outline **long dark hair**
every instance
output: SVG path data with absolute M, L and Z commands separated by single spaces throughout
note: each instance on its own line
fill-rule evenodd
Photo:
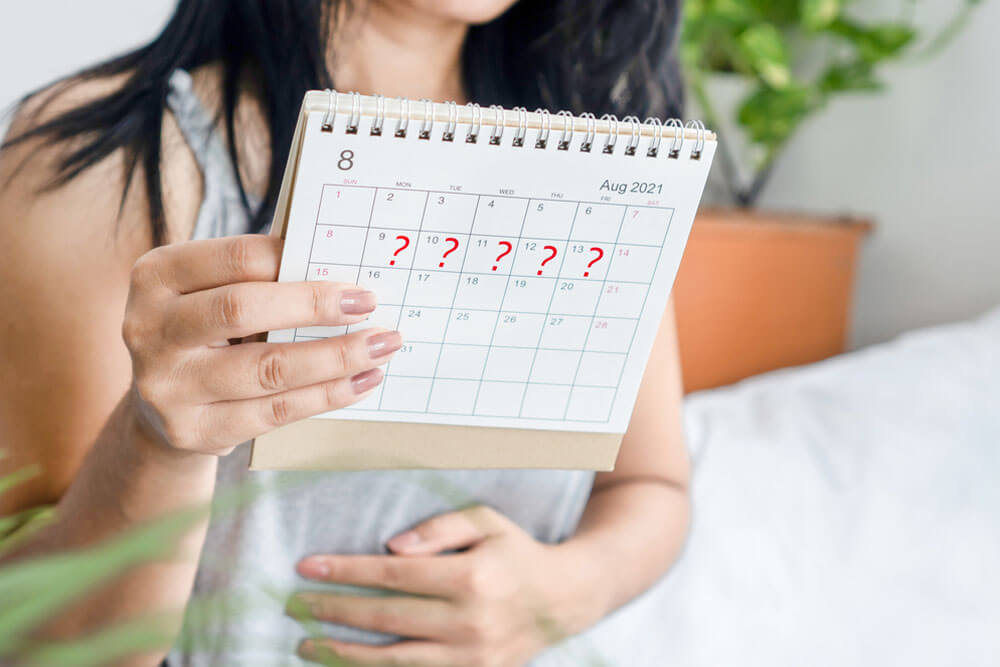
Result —
M 170 74 L 179 67 L 189 71 L 206 64 L 221 64 L 221 122 L 227 129 L 229 156 L 238 167 L 235 113 L 242 77 L 250 70 L 259 85 L 253 90 L 267 123 L 271 149 L 267 190 L 262 207 L 252 213 L 254 231 L 264 229 L 272 214 L 300 103 L 305 90 L 335 87 L 326 63 L 332 20 L 345 0 L 181 0 L 163 32 L 146 46 L 83 71 L 63 81 L 64 85 L 123 74 L 124 84 L 111 93 L 61 113 L 8 140 L 4 147 L 38 137 L 51 144 L 76 140 L 60 161 L 51 187 L 60 186 L 121 148 L 125 156 L 124 202 L 138 165 L 142 165 L 155 246 L 166 240 L 160 167 L 162 127 Z M 624 115 L 679 116 L 683 97 L 674 50 L 679 20 L 679 0 L 521 0 L 496 20 L 470 28 L 463 50 L 463 78 L 468 99 L 479 103 Z M 239 188 L 249 210 L 242 181 Z M 23 103 L 41 91 L 27 95 Z

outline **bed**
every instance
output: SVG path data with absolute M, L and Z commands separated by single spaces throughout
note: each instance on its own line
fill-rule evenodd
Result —
M 1000 313 L 999 308 L 973 321 L 916 331 L 893 341 L 808 366 L 774 372 L 729 387 L 691 394 L 686 402 L 686 422 L 694 466 L 694 521 L 686 551 L 671 572 L 648 593 L 585 634 L 543 655 L 542 665 L 698 666 L 993 666 L 1000 664 Z

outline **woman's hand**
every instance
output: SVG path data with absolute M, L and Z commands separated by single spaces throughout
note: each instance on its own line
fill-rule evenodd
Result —
M 505 667 L 522 665 L 546 647 L 582 629 L 600 617 L 599 604 L 583 582 L 594 580 L 581 561 L 560 552 L 562 547 L 539 543 L 511 521 L 491 509 L 482 506 L 438 516 L 388 541 L 393 555 L 372 556 L 316 555 L 303 559 L 297 568 L 301 575 L 320 581 L 393 590 L 404 595 L 386 596 L 345 595 L 330 593 L 299 593 L 289 601 L 288 611 L 291 615 L 402 636 L 407 640 L 385 646 L 355 644 L 326 639 L 308 639 L 300 645 L 299 654 L 310 661 L 340 665 L 396 665 L 410 667 Z M 442 553 L 462 549 L 460 553 Z
M 223 456 L 240 443 L 285 424 L 355 403 L 383 380 L 380 368 L 402 344 L 399 333 L 372 329 L 324 340 L 276 344 L 257 342 L 229 346 L 227 342 L 267 331 L 310 326 L 333 326 L 360 323 L 375 309 L 375 295 L 356 286 L 321 281 L 276 283 L 282 242 L 269 236 L 249 235 L 162 246 L 143 255 L 134 265 L 122 334 L 133 361 L 131 411 L 140 428 L 175 450 Z

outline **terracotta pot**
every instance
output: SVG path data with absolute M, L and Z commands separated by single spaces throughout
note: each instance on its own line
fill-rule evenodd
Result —
M 851 219 L 831 219 L 733 209 L 702 209 L 696 219 L 673 292 L 677 311 L 678 332 L 685 391 L 692 391 L 729 384 L 752 375 L 779 368 L 814 362 L 843 352 L 847 345 L 855 270 L 861 240 L 872 230 L 869 222 Z

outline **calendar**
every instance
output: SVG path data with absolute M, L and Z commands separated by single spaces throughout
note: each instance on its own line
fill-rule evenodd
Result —
M 367 321 L 347 327 L 312 327 L 270 332 L 269 342 L 296 342 L 337 336 L 373 327 L 400 330 L 405 344 L 386 366 L 383 383 L 360 403 L 283 428 L 254 442 L 252 467 L 610 467 L 628 425 L 651 347 L 664 312 L 714 153 L 715 138 L 702 127 L 535 112 L 387 100 L 332 93 L 309 93 L 304 106 L 273 230 L 285 238 L 279 281 L 323 280 L 359 285 L 376 293 L 379 305 Z

